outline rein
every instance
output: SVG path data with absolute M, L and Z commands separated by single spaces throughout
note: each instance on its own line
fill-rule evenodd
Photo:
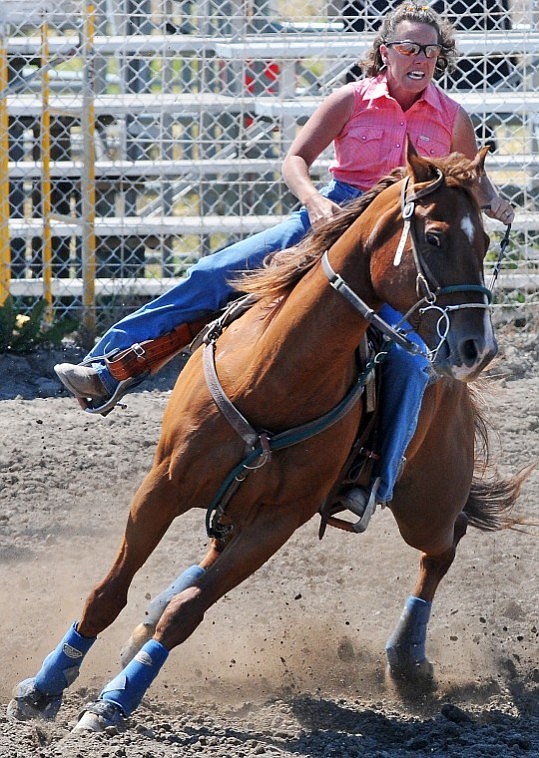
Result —
M 331 286 L 343 295 L 359 312 L 367 320 L 387 337 L 411 353 L 422 355 L 433 362 L 449 331 L 450 326 L 448 313 L 466 308 L 479 308 L 488 309 L 492 300 L 492 286 L 488 288 L 482 285 L 468 284 L 441 286 L 420 254 L 416 227 L 414 223 L 416 205 L 417 201 L 433 193 L 442 185 L 444 178 L 443 172 L 435 167 L 437 176 L 432 182 L 411 195 L 407 196 L 409 177 L 404 178 L 401 190 L 401 214 L 404 222 L 401 236 L 394 256 L 394 265 L 398 266 L 401 261 L 407 239 L 411 237 L 411 250 L 417 273 L 416 282 L 416 293 L 419 298 L 394 328 L 375 313 L 330 266 L 327 250 L 323 255 L 322 266 Z M 426 353 L 400 331 L 400 327 L 416 310 L 421 315 L 431 309 L 440 311 L 437 330 L 440 340 L 437 346 Z M 478 292 L 485 297 L 487 302 L 479 303 L 472 302 L 455 305 L 439 306 L 436 301 L 439 295 L 452 294 L 456 292 Z
M 408 351 L 414 353 L 420 353 L 421 349 L 413 342 L 386 322 L 361 299 L 344 280 L 343 278 L 334 271 L 329 261 L 328 255 L 328 251 L 325 251 L 321 260 L 323 270 L 327 277 L 331 286 L 348 300 L 360 314 L 390 340 L 398 344 Z
M 500 246 L 498 257 L 494 266 L 489 285 L 490 292 L 493 290 L 500 272 L 502 264 L 506 254 L 506 250 L 509 244 L 510 240 L 511 224 L 508 224 L 503 237 L 500 242 Z

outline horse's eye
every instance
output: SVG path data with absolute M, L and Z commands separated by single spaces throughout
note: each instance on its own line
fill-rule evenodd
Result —
M 425 237 L 426 243 L 432 246 L 437 247 L 441 247 L 441 240 L 439 235 L 433 232 L 426 232 Z

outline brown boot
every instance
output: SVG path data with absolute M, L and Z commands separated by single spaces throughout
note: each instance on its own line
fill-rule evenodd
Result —
M 102 398 L 108 396 L 108 392 L 102 383 L 96 370 L 89 366 L 83 366 L 65 363 L 54 365 L 54 370 L 59 379 L 69 392 L 76 398 Z

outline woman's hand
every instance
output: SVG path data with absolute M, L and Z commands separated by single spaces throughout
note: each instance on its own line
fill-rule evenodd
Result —
M 511 204 L 505 199 L 498 194 L 494 194 L 489 199 L 488 203 L 483 206 L 486 214 L 490 217 L 498 220 L 507 226 L 512 223 L 515 215 Z
M 322 195 L 318 192 L 314 192 L 303 202 L 307 210 L 311 224 L 313 228 L 323 223 L 337 214 L 341 210 L 340 206 Z
M 485 172 L 479 179 L 478 185 L 474 190 L 481 207 L 489 217 L 496 219 L 507 225 L 512 223 L 514 219 L 514 212 L 509 202 L 499 195 L 498 191 Z M 451 146 L 453 151 L 460 152 L 471 160 L 475 159 L 477 152 L 477 147 L 474 128 L 469 116 L 461 106 L 458 112 L 455 121 Z

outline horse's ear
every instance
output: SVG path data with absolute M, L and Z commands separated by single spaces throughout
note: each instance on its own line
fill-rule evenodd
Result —
M 473 161 L 473 164 L 478 174 L 484 174 L 485 170 L 484 165 L 486 157 L 490 150 L 490 146 L 486 145 L 479 150 L 476 156 Z
M 407 144 L 406 157 L 408 172 L 415 183 L 430 181 L 433 176 L 433 170 L 431 164 L 425 159 L 418 154 L 408 135 L 407 137 Z

